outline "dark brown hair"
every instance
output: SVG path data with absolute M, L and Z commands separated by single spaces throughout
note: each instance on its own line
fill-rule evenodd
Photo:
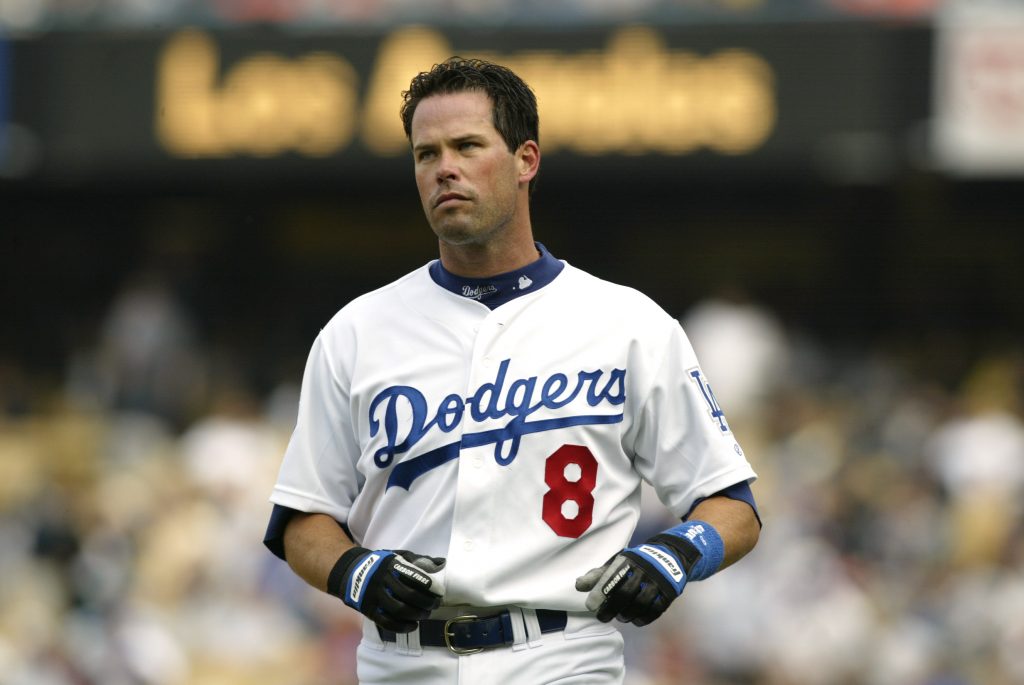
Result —
M 414 77 L 408 90 L 402 93 L 403 102 L 400 112 L 406 137 L 411 141 L 411 128 L 413 116 L 419 103 L 428 96 L 474 91 L 485 92 L 492 104 L 492 120 L 495 128 L 503 138 L 510 152 L 516 151 L 525 141 L 532 140 L 539 143 L 539 121 L 536 98 L 530 87 L 517 75 L 506 67 L 479 59 L 467 59 L 455 56 Z M 530 182 L 530 191 L 535 187 L 536 175 Z

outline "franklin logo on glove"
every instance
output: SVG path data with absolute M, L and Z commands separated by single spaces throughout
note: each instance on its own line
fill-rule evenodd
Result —
M 676 583 L 682 582 L 683 576 L 683 571 L 676 559 L 667 552 L 653 546 L 644 544 L 638 547 L 637 551 L 645 555 L 661 566 L 665 573 Z
M 369 555 L 364 561 L 360 563 L 353 573 L 351 583 L 351 587 L 348 594 L 349 600 L 357 606 L 361 603 L 364 584 L 366 577 L 370 570 L 381 558 L 378 554 L 374 553 Z

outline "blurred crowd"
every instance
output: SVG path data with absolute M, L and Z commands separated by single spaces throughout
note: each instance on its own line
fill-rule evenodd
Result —
M 165 28 L 188 24 L 230 25 L 264 23 L 292 26 L 368 26 L 415 22 L 455 24 L 533 24 L 549 22 L 577 24 L 629 21 L 666 21 L 752 19 L 816 19 L 849 16 L 920 17 L 929 15 L 938 5 L 940 0 L 565 0 L 555 3 L 533 0 L 0 0 L 0 26 L 24 30 L 98 28 Z
M 625 628 L 630 685 L 1007 685 L 1024 682 L 1024 427 L 1022 416 L 1023 361 L 1020 349 L 982 355 L 952 384 L 898 355 L 881 349 L 835 349 L 782 325 L 772 313 L 737 296 L 721 296 L 697 304 L 681 318 L 731 424 L 760 477 L 754 488 L 764 525 L 761 543 L 745 561 L 689 589 L 662 619 L 645 629 Z M 358 616 L 341 603 L 307 587 L 260 544 L 270 509 L 267 499 L 296 414 L 298 378 L 287 379 L 270 392 L 257 393 L 229 363 L 212 363 L 185 311 L 160 283 L 141 278 L 114 302 L 95 340 L 76 353 L 60 386 L 41 394 L 11 361 L 0 368 L 0 685 L 341 685 L 354 682 L 353 652 L 359 637 Z M 667 515 L 645 491 L 645 513 L 637 536 L 666 527 Z

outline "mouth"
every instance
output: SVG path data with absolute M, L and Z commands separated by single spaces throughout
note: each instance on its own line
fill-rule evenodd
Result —
M 434 207 L 437 208 L 450 202 L 465 201 L 469 199 L 461 194 L 453 192 L 447 192 L 438 196 L 434 203 Z

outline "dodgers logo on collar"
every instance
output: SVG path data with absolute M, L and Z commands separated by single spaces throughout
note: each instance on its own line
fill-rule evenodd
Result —
M 498 291 L 497 287 L 493 285 L 479 285 L 475 286 L 463 285 L 461 289 L 462 295 L 470 299 L 479 300 Z
M 585 405 L 592 408 L 603 406 L 616 407 L 625 403 L 625 369 L 579 371 L 574 374 L 555 373 L 542 380 L 536 376 L 507 380 L 511 359 L 505 359 L 500 364 L 494 380 L 482 384 L 466 398 L 457 393 L 448 394 L 431 412 L 423 392 L 410 385 L 392 385 L 376 394 L 369 407 L 369 432 L 372 439 L 382 432 L 385 444 L 374 452 L 374 464 L 381 469 L 389 467 L 397 455 L 408 452 L 434 429 L 447 434 L 461 426 L 464 420 L 477 424 L 490 420 L 511 417 L 503 427 L 474 432 L 463 431 L 460 439 L 401 462 L 394 466 L 387 482 L 387 489 L 395 485 L 408 489 L 414 480 L 428 471 L 458 457 L 461 449 L 494 444 L 494 460 L 503 467 L 516 459 L 522 436 L 574 426 L 620 423 L 624 413 L 591 413 L 573 414 L 568 408 L 563 416 L 529 421 L 530 416 L 542 409 L 552 410 Z

